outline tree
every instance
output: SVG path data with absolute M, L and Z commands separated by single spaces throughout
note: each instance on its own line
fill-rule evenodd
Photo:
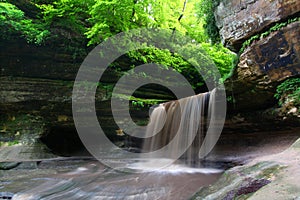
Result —
M 30 43 L 41 44 L 49 34 L 49 31 L 45 29 L 44 25 L 27 18 L 22 10 L 19 9 L 14 5 L 10 3 L 4 2 L 0 2 L 0 38 L 6 40 L 8 40 L 20 37 L 24 38 Z
M 93 46 L 118 33 L 133 29 L 145 27 L 150 28 L 155 28 L 157 27 L 171 30 L 175 36 L 178 32 L 193 39 L 185 46 L 178 47 L 195 56 L 203 56 L 202 51 L 205 50 L 209 56 L 211 60 L 213 60 L 220 71 L 222 76 L 226 77 L 232 66 L 232 62 L 235 56 L 219 44 L 214 45 L 210 44 L 210 38 L 207 33 L 209 32 L 204 26 L 208 27 L 207 17 L 213 16 L 212 10 L 215 0 L 200 0 L 200 5 L 205 5 L 199 10 L 198 0 L 121 0 L 57 0 L 53 2 L 46 0 L 32 0 L 42 11 L 41 16 L 43 18 L 38 21 L 33 21 L 25 17 L 24 12 L 11 4 L 1 2 L 0 6 L 0 10 L 3 14 L 0 19 L 0 26 L 6 27 L 8 23 L 10 28 L 6 31 L 3 27 L 3 33 L 10 32 L 2 35 L 23 35 L 30 42 L 40 42 L 46 34 L 50 35 L 49 40 L 57 41 L 60 38 L 59 42 L 65 43 L 61 48 L 69 48 L 68 53 L 73 51 L 77 54 L 83 55 L 80 45 L 88 40 L 87 44 Z M 202 62 L 196 63 L 192 63 L 183 59 L 180 55 L 175 54 L 166 49 L 158 49 L 151 45 L 151 41 L 145 43 L 145 48 L 134 52 L 128 52 L 126 56 L 131 68 L 144 63 L 157 63 L 161 64 L 166 68 L 172 68 L 186 76 L 191 81 L 195 88 L 199 87 L 203 85 L 203 79 L 194 68 L 192 64 L 199 66 L 204 65 L 205 57 Z M 121 63 L 114 63 L 113 66 L 118 70 L 129 70 Z M 197 45 L 196 41 L 201 44 Z
M 153 27 L 159 27 L 169 29 L 175 29 L 178 31 L 185 31 L 183 26 L 179 23 L 178 19 L 181 14 L 182 5 L 184 1 L 175 1 L 167 0 L 163 1 L 151 0 L 145 0 L 141 1 L 135 0 L 124 0 L 120 1 L 114 0 L 101 0 L 99 1 L 95 1 L 94 5 L 90 9 L 90 21 L 93 25 L 88 29 L 87 36 L 90 40 L 90 44 L 98 43 L 106 38 L 107 38 L 118 33 L 132 29 L 144 27 L 152 28 Z

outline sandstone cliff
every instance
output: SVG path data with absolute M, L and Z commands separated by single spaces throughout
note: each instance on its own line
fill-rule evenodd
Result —
M 300 74 L 300 26 L 299 18 L 300 12 L 300 2 L 296 0 L 285 0 L 287 1 L 275 0 L 268 1 L 262 0 L 243 0 L 239 1 L 231 0 L 223 0 L 218 6 L 215 11 L 216 24 L 220 30 L 221 39 L 224 45 L 236 52 L 240 52 L 240 58 L 232 77 L 225 82 L 228 94 L 236 102 L 229 107 L 239 112 L 246 111 L 253 111 L 261 109 L 265 109 L 277 105 L 274 96 L 277 86 L 283 81 L 292 77 L 298 77 Z M 251 38 L 254 40 L 242 50 L 242 44 Z M 292 22 L 291 19 L 297 19 Z

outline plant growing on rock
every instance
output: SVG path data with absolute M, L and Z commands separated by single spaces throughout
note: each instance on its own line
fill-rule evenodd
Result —
M 278 99 L 280 103 L 284 103 L 281 100 L 284 98 L 289 97 L 294 98 L 297 104 L 300 104 L 300 78 L 292 78 L 287 80 L 282 83 L 277 87 L 276 94 L 274 95 L 276 99 Z
M 277 23 L 266 31 L 253 36 L 244 42 L 241 49 L 240 50 L 240 54 L 244 52 L 245 49 L 249 46 L 256 40 L 267 37 L 269 35 L 273 32 L 277 31 L 287 26 L 287 25 L 297 21 L 300 21 L 300 17 L 295 17 L 297 18 L 288 19 L 287 21 L 283 22 L 281 22 Z
M 278 86 L 275 94 L 274 97 L 279 100 L 279 105 L 283 108 L 284 112 L 288 113 L 288 114 L 292 113 L 293 114 L 300 113 L 300 78 L 292 78 L 285 81 Z

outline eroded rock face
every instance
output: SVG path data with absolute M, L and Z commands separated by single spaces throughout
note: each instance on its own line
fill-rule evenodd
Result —
M 246 82 L 250 83 L 255 81 L 258 85 L 257 87 L 264 89 L 268 89 L 268 85 L 272 82 L 279 82 L 289 77 L 300 74 L 300 48 L 299 44 L 300 38 L 300 22 L 295 22 L 280 30 L 271 34 L 267 37 L 255 42 L 249 47 L 244 51 L 240 57 L 240 61 L 238 65 L 237 71 L 238 77 L 244 77 L 239 81 L 246 83 Z
M 72 56 L 72 52 L 67 52 L 63 50 L 62 51 L 63 47 L 51 47 L 46 45 L 44 46 L 37 46 L 28 44 L 22 40 L 18 40 L 14 41 L 1 41 L 0 48 L 0 57 L 1 61 L 0 70 L 0 76 L 6 76 L 31 77 L 52 79 L 69 80 L 74 80 L 77 72 L 80 65 L 83 60 L 83 57 L 75 56 L 75 51 Z
M 300 22 L 295 22 L 276 32 L 270 34 L 270 35 L 255 42 L 244 51 L 240 57 L 240 61 L 232 79 L 227 81 L 227 88 L 231 93 L 236 94 L 235 97 L 237 101 L 237 107 L 240 109 L 256 109 L 258 104 L 262 107 L 266 107 L 271 104 L 274 100 L 273 96 L 277 85 L 282 81 L 290 77 L 300 75 L 300 48 L 299 44 L 300 38 L 299 31 L 300 33 Z M 248 99 L 256 99 L 256 101 L 248 101 Z
M 54 80 L 37 78 L 19 77 L 0 77 L 0 129 L 4 134 L 0 135 L 0 141 L 24 143 L 22 137 L 26 137 L 26 141 L 30 138 L 36 140 L 42 139 L 51 149 L 60 153 L 64 153 L 77 146 L 82 146 L 77 144 L 79 140 L 76 131 L 73 120 L 72 111 L 72 99 L 73 81 Z M 108 110 L 109 108 L 108 99 L 110 95 L 102 85 L 98 85 L 95 99 L 97 106 L 97 111 L 102 112 L 99 116 L 99 120 L 106 120 L 109 116 Z M 28 116 L 36 116 L 32 118 L 42 119 L 43 127 L 42 131 L 37 131 L 38 124 L 30 124 L 31 120 L 27 120 Z M 106 127 L 115 130 L 113 123 L 105 123 Z M 82 90 L 89 86 L 87 83 L 82 83 Z M 27 128 L 32 126 L 32 131 L 26 132 Z M 24 127 L 20 125 L 28 121 L 27 125 Z M 29 144 L 30 147 L 36 144 L 34 142 Z M 82 109 L 84 109 L 86 105 L 82 105 Z M 35 134 L 34 138 L 31 132 Z M 16 134 L 21 136 L 15 137 Z M 7 137 L 1 137 L 3 135 Z
M 238 51 L 245 40 L 258 33 L 268 28 L 270 25 L 288 18 L 300 12 L 300 0 L 238 0 L 240 1 L 232 0 L 223 0 L 217 8 L 215 14 L 217 25 L 220 30 L 221 39 L 225 45 L 233 50 Z

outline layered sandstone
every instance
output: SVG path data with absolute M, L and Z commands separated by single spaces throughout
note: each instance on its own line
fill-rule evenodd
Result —
M 265 30 L 272 25 L 277 22 L 284 20 L 293 16 L 299 14 L 300 8 L 300 1 L 296 0 L 238 0 L 240 1 L 232 0 L 223 0 L 217 8 L 215 14 L 217 25 L 220 30 L 221 39 L 226 46 L 236 51 L 240 48 L 242 43 L 247 39 L 256 34 Z

